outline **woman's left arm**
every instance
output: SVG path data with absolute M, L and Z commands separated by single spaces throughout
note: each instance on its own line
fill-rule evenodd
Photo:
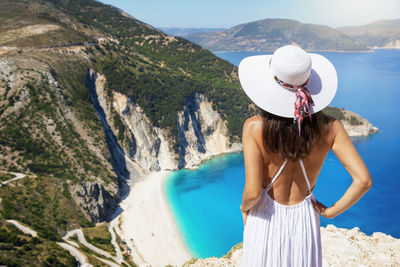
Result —
M 257 128 L 261 126 L 259 122 L 249 117 L 245 122 L 243 126 L 242 137 L 242 142 L 244 155 L 245 173 L 245 185 L 242 197 L 242 204 L 240 208 L 242 212 L 244 225 L 245 224 L 248 212 L 251 208 L 257 204 L 260 198 L 262 190 L 262 155 L 257 143 L 253 135 L 253 134 L 259 130 L 261 130 Z

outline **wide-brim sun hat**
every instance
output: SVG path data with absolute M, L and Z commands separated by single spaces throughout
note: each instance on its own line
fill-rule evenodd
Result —
M 246 57 L 240 63 L 238 69 L 239 79 L 243 89 L 246 94 L 257 106 L 266 111 L 275 115 L 288 118 L 295 118 L 295 103 L 298 99 L 297 92 L 299 87 L 307 89 L 312 99 L 309 108 L 311 114 L 318 112 L 329 105 L 336 94 L 338 81 L 336 70 L 332 63 L 325 57 L 321 55 L 313 53 L 308 53 L 299 47 L 292 45 L 288 45 L 277 49 L 272 55 L 259 55 Z

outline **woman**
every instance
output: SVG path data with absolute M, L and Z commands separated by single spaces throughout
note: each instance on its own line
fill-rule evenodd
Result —
M 291 45 L 279 48 L 271 55 L 252 56 L 244 59 L 239 66 L 239 78 L 244 91 L 261 110 L 261 116 L 254 116 L 246 120 L 243 126 L 242 140 L 246 175 L 241 208 L 244 226 L 243 241 L 243 266 L 322 266 L 319 214 L 327 218 L 334 218 L 356 203 L 369 189 L 372 183 L 370 174 L 340 122 L 323 114 L 321 110 L 331 102 L 336 92 L 337 84 L 337 74 L 332 64 L 323 56 L 306 52 L 300 48 Z M 313 189 L 326 156 L 331 149 L 352 177 L 353 183 L 339 200 L 332 207 L 327 207 L 314 198 Z

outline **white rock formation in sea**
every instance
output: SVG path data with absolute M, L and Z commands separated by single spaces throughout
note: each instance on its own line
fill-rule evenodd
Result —
M 325 227 L 321 227 L 321 231 L 323 263 L 323 267 L 336 266 L 352 266 L 356 267 L 361 266 L 400 266 L 400 239 L 397 239 L 383 233 L 377 232 L 369 236 L 361 232 L 359 228 L 348 229 L 338 228 L 332 225 Z M 196 260 L 194 259 L 184 265 L 184 267 L 215 267 L 224 266 L 237 267 L 241 266 L 242 250 L 241 243 L 233 248 L 226 256 L 219 258 L 213 257 Z
M 348 134 L 353 137 L 367 136 L 371 134 L 377 133 L 379 130 L 378 128 L 374 126 L 367 120 L 361 116 L 351 111 L 346 110 L 342 110 L 345 117 L 345 119 L 341 121 Z

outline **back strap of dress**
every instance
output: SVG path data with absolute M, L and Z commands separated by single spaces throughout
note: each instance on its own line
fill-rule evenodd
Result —
M 272 185 L 279 176 L 284 168 L 287 162 L 287 159 L 285 159 L 285 160 L 273 178 L 266 188 L 267 193 L 269 190 L 272 186 Z
M 308 188 L 308 189 L 311 194 L 311 188 L 309 180 L 305 169 L 304 164 L 302 160 L 303 159 L 299 159 L 299 161 L 301 168 L 303 172 L 303 174 L 305 178 Z

